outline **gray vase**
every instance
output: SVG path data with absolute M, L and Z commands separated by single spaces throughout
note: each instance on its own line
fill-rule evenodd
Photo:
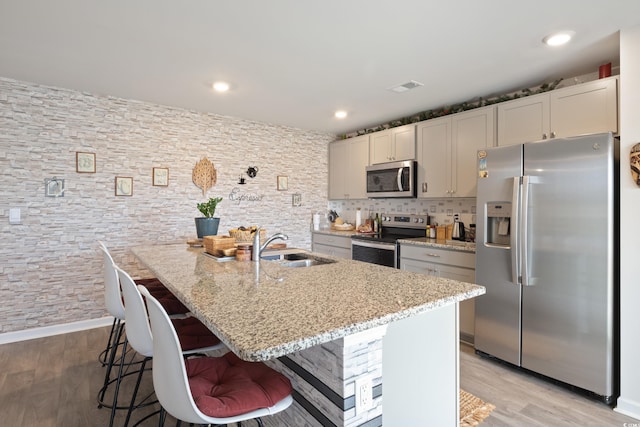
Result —
M 211 235 L 217 235 L 219 224 L 220 218 L 214 217 L 199 217 L 195 219 L 197 235 L 198 239 L 202 239 L 204 236 Z

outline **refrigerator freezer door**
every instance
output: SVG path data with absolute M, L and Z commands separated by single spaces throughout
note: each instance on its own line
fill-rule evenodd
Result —
M 613 355 L 614 241 L 612 237 L 614 224 L 614 144 L 610 134 L 562 139 L 524 145 L 524 175 L 529 176 L 528 221 L 528 243 L 526 249 L 528 276 L 522 291 L 522 367 L 605 396 L 612 395 Z
M 514 185 L 518 185 L 522 169 L 522 145 L 497 148 L 490 148 L 479 152 L 477 207 L 481 221 L 477 224 L 476 237 L 476 283 L 486 287 L 486 294 L 475 299 L 475 325 L 474 344 L 476 349 L 517 365 L 520 365 L 520 350 L 521 288 L 519 284 L 513 281 L 512 256 L 517 254 L 513 239 L 498 240 L 504 235 L 505 231 L 510 232 L 512 239 L 516 234 L 516 225 L 518 201 L 512 199 L 518 195 L 518 190 L 514 191 Z M 504 220 L 497 220 L 501 225 L 492 228 L 489 223 L 487 211 L 493 208 L 508 207 L 511 215 L 508 229 Z M 492 240 L 503 243 L 495 245 Z

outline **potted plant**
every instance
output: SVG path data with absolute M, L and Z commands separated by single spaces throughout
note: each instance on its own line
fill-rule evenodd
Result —
M 205 216 L 195 218 L 197 235 L 198 239 L 202 239 L 204 236 L 211 235 L 217 235 L 220 218 L 218 217 L 213 218 L 218 203 L 222 202 L 222 197 L 214 197 L 216 198 L 211 198 L 207 201 L 202 203 L 197 203 L 197 209 Z

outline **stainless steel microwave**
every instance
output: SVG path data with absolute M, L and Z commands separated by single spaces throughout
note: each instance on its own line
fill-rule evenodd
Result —
M 412 160 L 406 161 L 401 161 L 384 163 L 372 165 L 366 167 L 366 193 L 369 198 L 416 198 L 416 162 Z

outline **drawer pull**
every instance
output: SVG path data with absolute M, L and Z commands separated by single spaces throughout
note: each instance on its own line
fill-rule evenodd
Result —
M 426 256 L 432 257 L 436 257 L 439 258 L 440 256 L 439 254 L 433 253 L 426 253 Z

